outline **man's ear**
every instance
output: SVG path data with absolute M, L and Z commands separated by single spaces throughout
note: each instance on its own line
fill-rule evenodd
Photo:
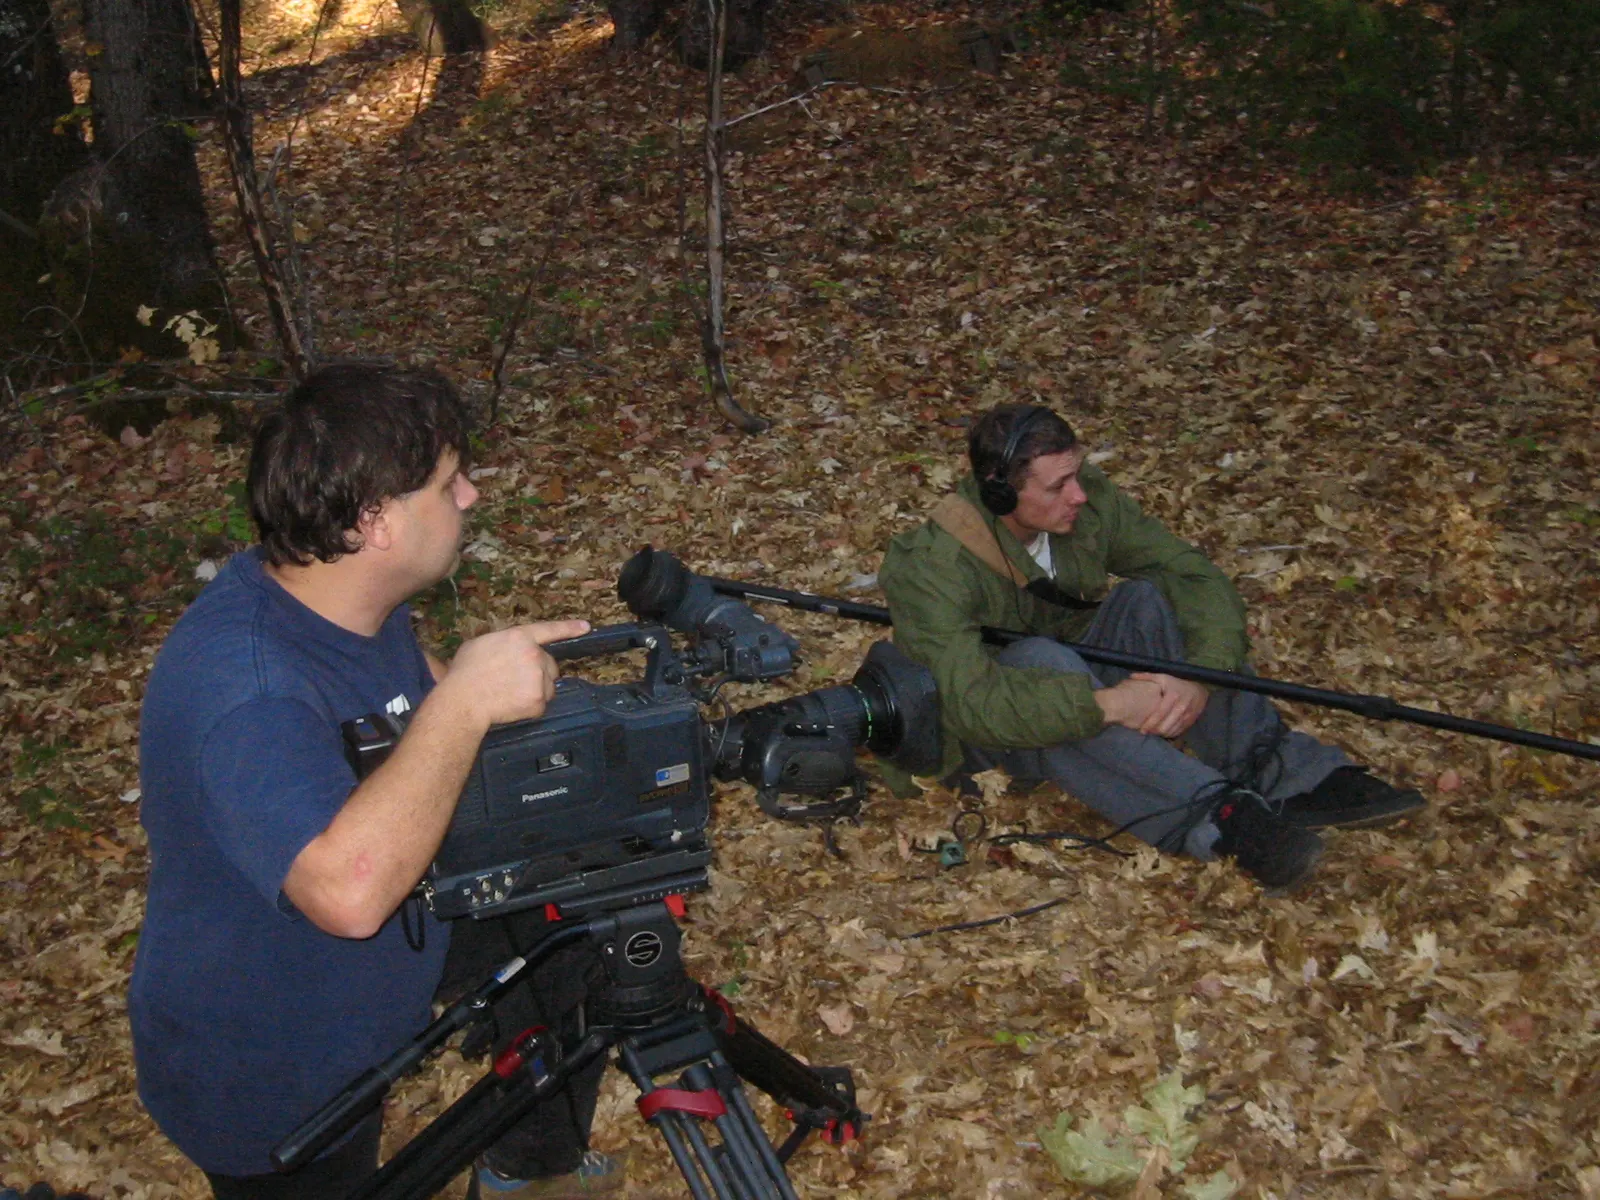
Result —
M 366 509 L 358 520 L 355 531 L 362 549 L 370 547 L 379 550 L 386 550 L 393 544 L 394 532 L 388 502 Z

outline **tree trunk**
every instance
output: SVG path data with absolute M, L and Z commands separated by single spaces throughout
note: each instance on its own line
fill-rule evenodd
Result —
M 85 151 L 75 129 L 69 125 L 56 132 L 55 122 L 71 113 L 73 99 L 51 18 L 48 0 L 0 0 L 0 109 L 0 209 L 27 227 L 35 227 L 42 214 L 45 201 L 57 183 L 85 160 Z
M 311 358 L 273 242 L 255 166 L 250 116 L 244 99 L 240 65 L 241 49 L 241 0 L 219 0 L 221 35 L 219 48 L 221 127 L 242 226 L 249 241 L 284 361 L 295 381 L 303 381 L 311 371 Z
M 426 53 L 432 57 L 481 52 L 488 49 L 491 41 L 488 28 L 472 10 L 466 0 L 396 0 L 399 6 Z
M 49 270 L 38 228 L 46 200 L 58 183 L 86 160 L 87 152 L 74 125 L 66 124 L 57 133 L 56 122 L 68 114 L 74 105 L 47 0 L 0 0 L 0 153 L 0 332 L 0 343 L 23 339 L 32 323 L 26 316 L 43 299 L 36 281 Z
M 608 10 L 613 23 L 614 31 L 610 44 L 613 49 L 620 52 L 631 52 L 642 47 L 661 25 L 665 7 L 665 0 L 608 0 Z M 697 0 L 688 0 L 692 5 Z
M 92 118 L 95 137 L 93 177 L 81 181 L 82 213 L 94 224 L 92 288 L 101 289 L 100 308 L 126 308 L 128 318 L 141 303 L 156 308 L 162 317 L 194 309 L 231 334 L 231 324 L 206 214 L 192 139 L 192 122 L 209 114 L 209 68 L 199 57 L 194 18 L 188 0 L 85 0 L 87 36 L 100 50 L 90 60 Z
M 711 36 L 707 75 L 706 168 L 706 202 L 708 283 L 706 312 L 702 323 L 702 340 L 709 388 L 720 413 L 746 433 L 760 433 L 770 427 L 771 422 L 743 408 L 733 394 L 727 373 L 724 315 L 726 231 L 724 221 L 722 70 L 719 64 L 726 61 L 725 47 L 728 28 L 728 0 L 704 0 Z

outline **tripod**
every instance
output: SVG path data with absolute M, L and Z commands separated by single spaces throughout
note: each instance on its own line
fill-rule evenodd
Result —
M 287 1169 L 310 1159 L 380 1099 L 389 1086 L 461 1028 L 489 1016 L 489 1004 L 522 973 L 562 947 L 586 937 L 596 940 L 606 982 L 588 999 L 586 1031 L 565 1040 L 539 1025 L 522 1032 L 472 1088 L 385 1164 L 350 1200 L 423 1200 L 434 1195 L 571 1076 L 615 1047 L 619 1063 L 640 1091 L 639 1113 L 661 1133 L 695 1200 L 799 1200 L 783 1166 L 813 1130 L 837 1145 L 857 1135 L 867 1118 L 856 1106 L 850 1070 L 807 1066 L 740 1019 L 721 996 L 689 979 L 679 953 L 682 898 L 670 895 L 663 901 L 631 905 L 618 911 L 567 923 L 523 956 L 512 960 L 443 1014 L 408 1046 L 354 1082 L 274 1150 L 274 1161 Z M 774 1148 L 754 1111 L 742 1083 L 748 1080 L 786 1109 L 795 1126 L 782 1145 Z

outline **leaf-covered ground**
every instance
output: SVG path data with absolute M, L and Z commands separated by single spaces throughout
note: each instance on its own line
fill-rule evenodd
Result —
M 475 478 L 484 494 L 463 576 L 421 604 L 436 645 L 530 614 L 620 620 L 615 569 L 642 542 L 671 547 L 700 571 L 867 599 L 884 540 L 916 521 L 960 471 L 965 418 L 993 401 L 1039 398 L 1069 412 L 1107 470 L 1241 581 L 1262 673 L 1592 740 L 1600 735 L 1600 443 L 1596 427 L 1600 163 L 1469 163 L 1380 198 L 1336 198 L 1216 133 L 1187 144 L 1144 135 L 1144 113 L 1059 84 L 1062 62 L 1115 48 L 1115 28 L 1032 45 L 997 77 L 951 72 L 827 90 L 735 127 L 729 361 L 740 400 L 777 423 L 758 439 L 722 428 L 700 394 L 695 255 L 679 258 L 680 206 L 696 228 L 700 85 L 663 52 L 612 61 L 603 16 L 501 11 L 502 41 L 482 62 L 437 73 L 391 19 L 354 6 L 313 40 L 314 12 L 279 8 L 253 32 L 256 136 L 264 158 L 292 132 L 300 248 L 313 271 L 321 352 L 441 362 L 480 397 L 518 295 L 533 286 Z M 959 802 L 936 788 L 910 803 L 878 794 L 832 858 L 816 831 L 769 822 L 740 787 L 718 798 L 716 888 L 691 905 L 686 956 L 764 1031 L 814 1061 L 852 1065 L 873 1120 L 864 1143 L 803 1150 L 792 1166 L 802 1196 L 1073 1196 L 1040 1143 L 1061 1114 L 1123 1132 L 1124 1111 L 1172 1070 L 1205 1090 L 1187 1183 L 1225 1169 L 1247 1197 L 1600 1197 L 1600 1054 L 1597 772 L 1591 764 L 1308 709 L 1293 718 L 1429 796 L 1429 814 L 1393 831 L 1333 834 L 1318 879 L 1298 897 L 1267 900 L 1228 865 L 1078 852 L 985 853 L 952 870 L 913 850 L 949 828 Z M 145 846 L 137 823 L 136 722 L 143 680 L 162 634 L 197 588 L 196 569 L 238 545 L 243 447 L 216 416 L 189 413 L 115 441 L 79 417 L 45 416 L 5 466 L 0 518 L 0 739 L 8 780 L 0 834 L 0 1179 L 82 1186 L 98 1197 L 202 1197 L 205 1185 L 145 1118 L 135 1095 L 123 995 L 141 917 Z M 778 612 L 811 654 L 791 686 L 807 689 L 851 673 L 877 630 Z M 728 90 L 731 115 L 792 96 L 793 64 L 814 34 L 793 26 Z M 987 827 L 1103 829 L 1072 801 L 1050 790 L 985 798 Z M 673 1179 L 614 1076 L 595 1130 L 602 1147 L 631 1146 L 640 1187 Z M 417 1128 L 477 1072 L 451 1052 L 392 1101 L 395 1138 Z M 220 235 L 240 304 L 257 304 L 219 157 L 205 147 Z M 1065 897 L 1033 919 L 911 941 L 910 932 Z M 956 18 L 882 3 L 857 14 L 875 27 L 925 27 Z M 1144 1196 L 1183 1194 L 1151 1171 Z

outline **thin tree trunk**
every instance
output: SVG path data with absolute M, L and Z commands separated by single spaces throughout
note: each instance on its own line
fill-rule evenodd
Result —
M 239 62 L 241 30 L 240 0 L 220 0 L 221 32 L 219 55 L 224 140 L 240 215 L 264 290 L 272 323 L 289 371 L 298 382 L 309 374 L 312 365 L 295 317 L 293 301 L 283 279 L 265 214 L 255 167 L 250 119 L 243 96 Z
M 706 0 L 713 37 L 713 51 L 707 68 L 706 187 L 708 294 L 702 337 L 709 388 L 720 412 L 746 433 L 760 433 L 770 427 L 771 422 L 743 408 L 734 397 L 725 367 L 724 293 L 725 258 L 725 232 L 723 218 L 722 131 L 722 95 L 723 61 L 727 24 L 727 0 Z

